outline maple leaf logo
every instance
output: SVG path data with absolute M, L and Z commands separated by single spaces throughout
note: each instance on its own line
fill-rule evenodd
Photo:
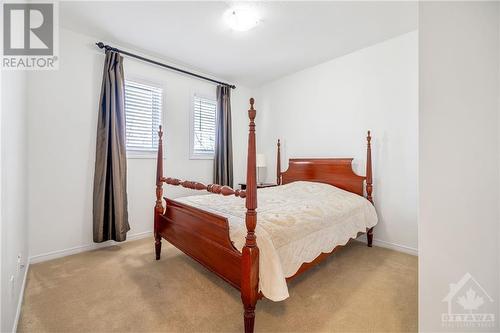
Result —
M 470 310 L 468 311 L 472 312 L 472 310 L 477 310 L 484 302 L 483 297 L 478 296 L 474 290 L 470 289 L 466 292 L 466 296 L 460 296 L 458 299 L 457 303 L 461 305 L 465 310 Z

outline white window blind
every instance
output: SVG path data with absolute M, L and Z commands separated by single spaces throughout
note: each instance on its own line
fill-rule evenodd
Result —
M 193 141 L 192 146 L 192 155 L 205 156 L 213 156 L 215 149 L 216 110 L 216 101 L 214 100 L 194 96 L 194 111 L 193 130 L 192 137 Z
M 126 124 L 126 146 L 128 151 L 149 152 L 153 152 L 157 150 L 158 146 L 158 138 L 157 134 L 160 123 L 161 125 L 162 105 L 162 89 L 160 88 L 130 81 L 125 81 L 125 102 Z

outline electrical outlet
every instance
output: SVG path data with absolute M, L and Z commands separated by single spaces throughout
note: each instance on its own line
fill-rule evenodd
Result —
M 23 265 L 22 264 L 22 255 L 20 252 L 17 257 L 17 265 L 16 269 L 18 276 L 21 270 Z

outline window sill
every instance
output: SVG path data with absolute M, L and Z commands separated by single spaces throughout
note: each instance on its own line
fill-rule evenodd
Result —
M 214 158 L 214 156 L 212 155 L 203 155 L 199 154 L 201 155 L 190 155 L 190 160 L 213 160 Z
M 128 151 L 127 154 L 126 158 L 129 159 L 156 159 L 157 157 L 157 152 L 144 152 L 132 151 Z

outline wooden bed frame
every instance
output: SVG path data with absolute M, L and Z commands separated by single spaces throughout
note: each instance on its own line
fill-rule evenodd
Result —
M 249 122 L 246 190 L 235 190 L 229 187 L 215 184 L 206 185 L 202 183 L 163 177 L 163 163 L 162 130 L 160 125 L 157 164 L 156 193 L 156 203 L 154 213 L 154 231 L 156 260 L 160 259 L 162 237 L 166 240 L 240 291 L 244 309 L 244 328 L 246 333 L 253 332 L 254 328 L 256 301 L 264 296 L 258 290 L 259 274 L 259 251 L 255 234 L 257 219 L 257 197 L 255 119 L 254 99 L 250 98 Z M 352 158 L 304 159 L 290 159 L 288 170 L 281 173 L 280 160 L 280 143 L 278 139 L 277 166 L 277 185 L 285 184 L 300 180 L 320 182 L 330 184 L 362 196 L 364 195 L 364 185 L 366 181 L 366 198 L 373 203 L 372 194 L 371 135 L 368 131 L 367 142 L 366 177 L 356 175 L 352 169 Z M 247 211 L 245 217 L 247 232 L 245 244 L 241 252 L 234 247 L 229 235 L 229 225 L 227 219 L 212 213 L 166 198 L 166 207 L 163 206 L 163 183 L 198 190 L 202 190 L 226 196 L 230 195 L 245 198 Z M 310 263 L 304 263 L 294 276 L 287 278 L 287 282 L 320 262 L 342 246 L 338 246 L 330 253 L 323 253 Z M 372 246 L 373 228 L 369 228 L 367 232 L 368 246 Z

